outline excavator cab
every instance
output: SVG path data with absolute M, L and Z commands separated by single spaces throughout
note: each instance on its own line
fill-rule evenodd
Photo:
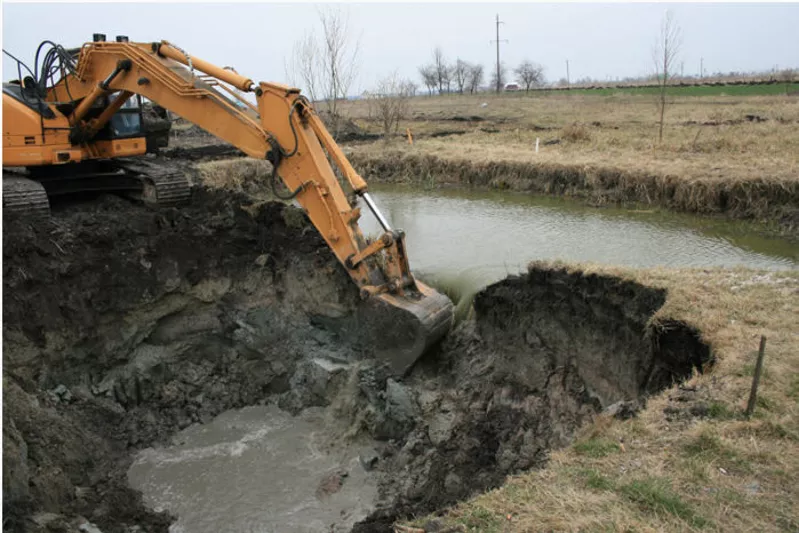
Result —
M 125 139 L 144 136 L 141 97 L 137 94 L 127 99 L 120 109 L 111 117 L 106 127 L 98 132 L 97 137 L 99 139 L 105 138 L 110 139 Z M 109 102 L 106 106 L 111 104 L 113 99 L 109 98 Z

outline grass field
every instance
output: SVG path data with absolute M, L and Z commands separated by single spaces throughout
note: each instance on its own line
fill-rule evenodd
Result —
M 799 231 L 799 96 L 669 96 L 662 143 L 657 139 L 657 108 L 654 96 L 617 93 L 608 96 L 561 92 L 500 95 L 489 94 L 418 97 L 410 99 L 408 117 L 400 125 L 400 132 L 383 140 L 350 144 L 348 151 L 355 161 L 368 166 L 388 157 L 399 175 L 403 169 L 402 159 L 412 162 L 426 158 L 428 167 L 451 165 L 484 167 L 502 164 L 513 166 L 515 175 L 527 175 L 526 181 L 510 186 L 539 192 L 551 188 L 549 183 L 534 185 L 533 180 L 561 171 L 577 175 L 585 188 L 627 188 L 618 198 L 700 213 L 722 213 L 779 224 L 788 235 Z M 364 100 L 345 103 L 343 112 L 368 134 L 381 133 L 379 123 Z M 497 186 L 497 179 L 479 180 L 488 186 Z M 412 146 L 405 137 L 406 129 L 415 137 Z M 607 176 L 619 177 L 609 186 Z M 408 170 L 417 170 L 419 165 L 414 163 Z M 446 180 L 453 176 L 437 176 Z

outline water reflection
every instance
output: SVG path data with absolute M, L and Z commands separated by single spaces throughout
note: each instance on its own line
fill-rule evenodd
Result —
M 382 186 L 373 189 L 373 196 L 394 227 L 405 229 L 412 268 L 427 277 L 457 279 L 466 287 L 476 288 L 523 270 L 529 261 L 539 259 L 593 262 L 638 267 L 677 266 L 741 266 L 770 269 L 793 269 L 799 264 L 799 247 L 784 240 L 760 236 L 749 224 L 666 212 L 591 207 L 567 200 L 493 191 L 457 190 L 424 190 L 393 186 Z M 364 231 L 371 234 L 379 234 L 379 227 L 369 214 L 361 220 Z

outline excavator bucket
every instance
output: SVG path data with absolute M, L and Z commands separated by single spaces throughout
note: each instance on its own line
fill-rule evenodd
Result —
M 454 305 L 448 297 L 417 281 L 415 291 L 409 291 L 402 295 L 385 293 L 376 296 L 363 303 L 360 315 L 362 338 L 373 351 L 375 357 L 388 363 L 396 376 L 406 374 L 420 356 L 442 339 L 452 326 L 454 314 Z

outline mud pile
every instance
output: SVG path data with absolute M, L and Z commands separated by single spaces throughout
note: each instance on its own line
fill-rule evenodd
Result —
M 525 276 L 510 278 L 481 291 L 475 301 L 475 319 L 464 323 L 405 376 L 392 375 L 388 367 L 368 358 L 368 348 L 358 342 L 357 291 L 301 211 L 281 204 L 252 205 L 248 197 L 198 189 L 188 207 L 153 210 L 112 197 L 57 209 L 52 220 L 34 225 L 17 220 L 4 220 L 4 508 L 8 531 L 74 531 L 87 520 L 106 532 L 166 531 L 172 517 L 146 510 L 124 479 L 134 451 L 165 440 L 189 424 L 205 422 L 225 410 L 269 401 L 294 414 L 315 405 L 348 422 L 347 439 L 366 434 L 381 442 L 370 462 L 380 479 L 380 505 L 354 531 L 385 531 L 395 518 L 430 511 L 501 483 L 508 474 L 543 465 L 549 450 L 569 444 L 576 430 L 599 412 L 620 401 L 635 402 L 685 376 L 709 359 L 709 352 L 687 324 L 659 324 L 650 318 L 665 301 L 664 291 L 613 278 L 534 267 Z

